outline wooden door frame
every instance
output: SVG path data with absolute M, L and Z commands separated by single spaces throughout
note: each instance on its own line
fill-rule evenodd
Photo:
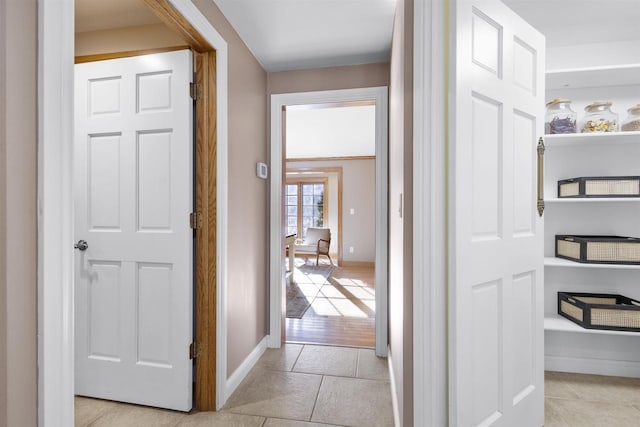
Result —
M 38 130 L 38 201 L 39 207 L 38 230 L 38 417 L 40 426 L 74 425 L 74 358 L 73 237 L 73 130 L 74 0 L 40 0 L 38 11 Z M 202 101 L 209 106 L 198 110 L 210 120 L 195 130 L 201 135 L 196 151 L 207 155 L 200 155 L 196 169 L 200 197 L 196 196 L 196 204 L 201 210 L 201 228 L 197 230 L 197 261 L 206 253 L 206 262 L 197 263 L 206 269 L 198 272 L 196 282 L 196 321 L 198 325 L 196 340 L 200 343 L 200 357 L 196 359 L 196 407 L 203 410 L 220 409 L 226 397 L 226 295 L 227 235 L 227 76 L 228 52 L 227 43 L 210 22 L 190 0 L 144 0 L 173 28 L 179 31 L 200 59 L 201 79 L 209 83 Z

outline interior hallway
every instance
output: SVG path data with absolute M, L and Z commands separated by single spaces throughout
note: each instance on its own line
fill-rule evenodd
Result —
M 337 347 L 287 344 L 280 349 L 268 349 L 228 401 L 223 410 L 219 412 L 184 413 L 80 397 L 76 397 L 76 427 L 228 427 L 322 427 L 326 426 L 365 427 L 392 427 L 393 423 L 389 377 L 386 359 L 375 357 L 373 350 Z

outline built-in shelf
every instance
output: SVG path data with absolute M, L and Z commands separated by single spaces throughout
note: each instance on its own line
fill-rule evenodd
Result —
M 546 147 L 565 146 L 605 145 L 620 144 L 638 144 L 640 147 L 640 132 L 636 131 L 632 132 L 622 132 L 600 133 L 579 133 L 569 134 L 545 135 L 544 139 Z
M 640 203 L 640 197 L 630 197 L 616 198 L 612 197 L 610 198 L 553 198 L 545 199 L 545 203 L 551 204 L 580 203 L 593 203 L 597 204 L 606 203 Z
M 603 335 L 611 335 L 634 336 L 640 337 L 640 332 L 633 332 L 610 330 L 587 329 L 580 326 L 559 315 L 547 315 L 544 319 L 544 327 L 545 331 L 581 333 Z
M 638 85 L 640 72 L 640 64 L 631 64 L 628 65 L 570 69 L 548 70 L 546 73 L 546 89 L 553 89 L 580 88 L 593 87 L 620 86 L 634 85 Z
M 561 258 L 553 257 L 544 257 L 544 263 L 545 267 L 577 268 L 604 269 L 613 269 L 636 270 L 640 270 L 640 265 L 618 264 L 600 264 L 582 263 L 576 262 Z

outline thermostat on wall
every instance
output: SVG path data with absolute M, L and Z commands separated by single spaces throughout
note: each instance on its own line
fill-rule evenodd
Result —
M 267 179 L 268 173 L 267 163 L 258 162 L 256 166 L 256 173 L 258 177 L 263 179 Z

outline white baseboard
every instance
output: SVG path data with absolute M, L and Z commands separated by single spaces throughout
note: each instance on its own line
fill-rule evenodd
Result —
M 398 403 L 398 398 L 396 385 L 396 381 L 393 368 L 392 356 L 388 347 L 387 351 L 387 355 L 389 374 L 390 378 L 391 396 L 394 421 L 394 427 L 400 427 L 400 421 Z
M 267 349 L 267 342 L 268 336 L 265 336 L 245 359 L 242 363 L 229 377 L 226 382 L 225 386 L 224 401 L 226 402 L 229 398 L 255 365 Z
M 554 356 L 545 356 L 545 370 L 600 375 L 628 377 L 640 377 L 640 362 L 632 361 L 609 360 Z

